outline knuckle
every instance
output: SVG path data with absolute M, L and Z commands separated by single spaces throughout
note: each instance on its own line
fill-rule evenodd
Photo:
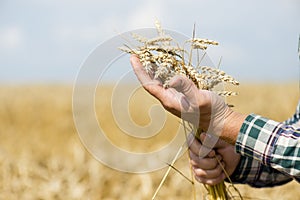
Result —
M 214 169 L 217 168 L 218 168 L 219 164 L 214 158 L 211 163 L 213 169 L 214 167 Z
M 207 174 L 206 175 L 205 171 L 199 168 L 195 168 L 197 169 L 194 169 L 194 172 L 195 176 L 205 178 Z
M 194 160 L 191 159 L 190 162 L 191 165 L 195 167 L 198 166 L 198 163 Z

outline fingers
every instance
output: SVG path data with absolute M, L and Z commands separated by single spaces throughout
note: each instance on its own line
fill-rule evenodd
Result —
M 195 139 L 194 135 L 190 134 L 188 138 L 189 150 L 190 159 L 190 163 L 192 166 L 193 172 L 196 179 L 198 181 L 202 183 L 210 185 L 214 185 L 219 183 L 223 180 L 225 179 L 225 175 L 221 166 L 218 160 L 221 161 L 222 166 L 225 167 L 225 165 L 223 161 L 222 160 L 222 156 L 218 154 L 216 154 L 215 150 L 210 149 L 207 149 L 209 153 L 206 157 L 200 157 L 199 154 L 201 154 L 201 149 L 206 148 L 196 139 Z M 207 136 L 202 133 L 200 136 L 200 140 L 203 141 Z
M 178 76 L 174 76 L 169 82 L 169 87 L 175 89 L 177 92 L 182 93 L 184 98 L 181 99 L 181 104 L 184 111 L 186 112 L 190 109 L 193 108 L 197 108 L 198 111 L 199 104 L 198 106 L 199 100 L 198 101 L 199 96 L 198 95 L 200 94 L 198 89 L 195 85 L 190 79 L 185 76 L 181 75 L 176 75 Z
M 166 91 L 162 86 L 161 82 L 157 80 L 151 78 L 147 72 L 145 70 L 137 55 L 131 55 L 130 60 L 131 64 L 136 75 L 138 79 L 145 89 L 147 91 L 152 95 L 162 102 L 162 103 L 167 102 L 168 102 L 168 99 L 166 97 Z
M 222 140 L 218 137 L 214 135 L 206 134 L 208 133 L 202 132 L 200 136 L 200 140 L 204 145 L 209 146 L 213 146 L 214 149 L 218 149 L 223 148 L 229 145 L 229 144 Z
M 222 182 L 225 178 L 226 177 L 224 173 L 221 173 L 220 175 L 214 178 L 205 178 L 202 176 L 196 176 L 195 174 L 195 179 L 199 182 L 204 184 L 211 185 L 211 186 L 216 185 Z
M 178 91 L 183 93 L 184 94 L 185 94 L 191 91 L 194 86 L 194 84 L 191 80 L 186 77 L 181 75 L 176 75 L 178 76 L 175 76 L 171 79 L 169 83 L 169 87 L 175 88 Z
M 205 157 L 201 155 L 203 151 L 207 152 L 206 157 L 214 157 L 215 153 L 215 150 L 214 152 L 213 147 L 207 147 L 203 145 L 201 145 L 201 143 L 197 140 L 193 134 L 190 134 L 188 138 L 188 143 L 190 151 L 194 154 L 198 156 L 196 157 Z
M 130 57 L 130 61 L 134 71 L 137 77 L 145 89 L 146 90 L 152 95 L 159 100 L 164 107 L 169 111 L 175 115 L 179 117 L 181 117 L 182 111 L 183 106 L 188 107 L 190 107 L 186 98 L 183 94 L 179 92 L 174 88 L 169 88 L 167 89 L 163 88 L 161 82 L 158 80 L 152 79 L 149 75 L 145 70 L 140 61 L 137 55 L 133 55 Z
M 219 183 L 223 180 L 225 179 L 225 175 L 221 166 L 218 161 L 214 158 L 208 158 L 208 157 L 200 159 L 198 156 L 192 153 L 190 154 L 192 169 L 195 177 L 197 181 L 198 181 L 205 184 L 214 185 Z M 217 155 L 217 159 L 221 160 L 223 158 L 219 155 Z M 225 167 L 225 163 L 221 162 L 222 166 Z
M 213 169 L 209 169 L 205 170 L 201 168 L 195 168 L 197 167 L 193 168 L 193 169 L 195 176 L 199 177 L 203 179 L 213 179 L 219 177 L 223 173 L 222 168 L 220 165 L 217 165 L 217 167 Z
M 144 69 L 141 62 L 140 61 L 137 55 L 131 55 L 130 60 L 132 66 L 134 70 L 134 71 L 138 78 L 141 83 L 145 83 L 150 82 L 152 81 L 150 77 Z
M 152 91 L 150 88 L 154 85 L 156 86 L 159 85 L 159 82 L 152 79 L 151 78 L 145 70 L 137 55 L 131 55 L 130 60 L 131 64 L 136 75 L 138 79 L 145 88 L 146 89 Z
M 164 107 L 173 114 L 184 119 L 195 125 L 199 125 L 200 115 L 199 102 L 203 102 L 210 103 L 210 99 L 208 93 L 198 89 L 194 83 L 188 78 L 184 76 L 176 76 L 171 79 L 169 83 L 170 88 L 164 88 L 159 80 L 153 79 L 151 77 L 144 68 L 137 55 L 132 55 L 130 59 L 131 64 L 136 75 L 139 80 L 145 89 L 152 95 L 159 100 Z M 207 127 L 209 120 L 204 120 L 205 124 L 203 128 Z M 204 115 L 201 115 L 201 120 L 205 119 Z M 210 109 L 208 111 L 203 113 L 209 113 Z
M 192 152 L 190 152 L 190 162 L 193 167 L 195 167 L 200 168 L 204 170 L 215 169 L 217 167 L 218 163 L 218 161 L 213 157 L 200 158 L 195 154 Z M 221 159 L 223 158 L 219 155 L 217 155 L 218 159 L 222 160 Z

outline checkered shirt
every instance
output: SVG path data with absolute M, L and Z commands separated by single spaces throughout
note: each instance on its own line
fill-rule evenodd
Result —
M 300 121 L 300 101 L 299 101 L 296 112 L 293 117 L 286 121 L 281 123 L 253 114 L 248 115 L 241 128 L 235 146 L 236 152 L 241 154 L 241 159 L 235 171 L 231 176 L 231 180 L 235 183 L 239 183 L 248 184 L 253 187 L 270 187 L 284 184 L 292 180 L 300 181 L 300 127 L 297 125 Z

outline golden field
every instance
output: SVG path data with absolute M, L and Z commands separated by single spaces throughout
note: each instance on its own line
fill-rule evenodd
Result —
M 1 85 L 0 91 L 0 199 L 81 199 L 121 200 L 130 199 L 146 200 L 151 198 L 161 179 L 166 169 L 144 174 L 134 174 L 119 172 L 108 167 L 95 160 L 85 149 L 81 143 L 77 134 L 73 120 L 72 111 L 72 86 L 53 86 L 32 85 L 22 86 L 7 86 Z M 242 85 L 233 89 L 239 92 L 238 97 L 229 97 L 228 102 L 235 105 L 234 109 L 244 113 L 257 113 L 282 122 L 293 114 L 299 97 L 298 84 Z M 178 120 L 168 115 L 167 123 L 160 134 L 148 140 L 140 140 L 131 138 L 123 134 L 117 126 L 111 113 L 111 106 L 110 97 L 112 88 L 108 86 L 98 89 L 96 101 L 97 116 L 111 142 L 130 151 L 154 150 L 173 138 L 172 132 L 178 125 Z M 246 199 L 294 199 L 300 196 L 299 183 L 292 182 L 283 186 L 264 189 L 256 189 L 243 185 L 236 185 Z M 179 199 L 192 199 L 192 185 L 173 170 L 171 172 L 156 199 L 170 200 Z M 156 101 L 142 90 L 139 90 L 129 102 L 128 106 L 133 120 L 140 125 L 147 125 L 151 120 L 147 114 L 150 105 Z M 187 175 L 190 175 L 187 156 L 183 156 L 178 161 L 175 166 Z M 200 184 L 196 184 L 198 199 L 202 199 L 205 190 Z

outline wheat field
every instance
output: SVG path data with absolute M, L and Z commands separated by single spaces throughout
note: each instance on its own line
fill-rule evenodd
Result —
M 119 199 L 132 199 L 145 200 L 151 198 L 164 173 L 166 168 L 158 171 L 145 174 L 134 174 L 119 172 L 108 167 L 95 160 L 85 149 L 79 140 L 72 117 L 72 87 L 60 85 L 29 85 L 15 86 L 1 85 L 0 91 L 0 199 L 92 199 L 110 200 Z M 235 105 L 234 109 L 244 113 L 257 113 L 276 120 L 282 121 L 292 115 L 299 97 L 298 83 L 288 84 L 243 84 L 239 87 L 233 89 L 240 94 L 236 97 L 229 97 L 228 103 Z M 96 99 L 96 106 L 98 118 L 104 125 L 104 129 L 113 143 L 133 151 L 143 151 L 143 148 L 156 149 L 172 138 L 172 130 L 178 126 L 178 120 L 172 116 L 168 116 L 169 121 L 159 135 L 148 140 L 138 141 L 123 135 L 116 126 L 110 110 L 110 105 L 111 86 L 101 88 L 100 97 Z M 255 189 L 245 185 L 236 185 L 246 199 L 293 199 L 300 196 L 299 184 L 294 181 L 283 186 L 264 189 Z M 176 172 L 172 170 L 156 199 L 192 199 L 192 185 Z M 132 118 L 137 124 L 144 125 L 150 122 L 147 112 L 148 106 L 156 101 L 141 89 L 129 104 Z M 189 177 L 190 174 L 187 156 L 183 155 L 174 165 Z M 202 199 L 205 191 L 200 184 L 196 184 L 198 199 Z

